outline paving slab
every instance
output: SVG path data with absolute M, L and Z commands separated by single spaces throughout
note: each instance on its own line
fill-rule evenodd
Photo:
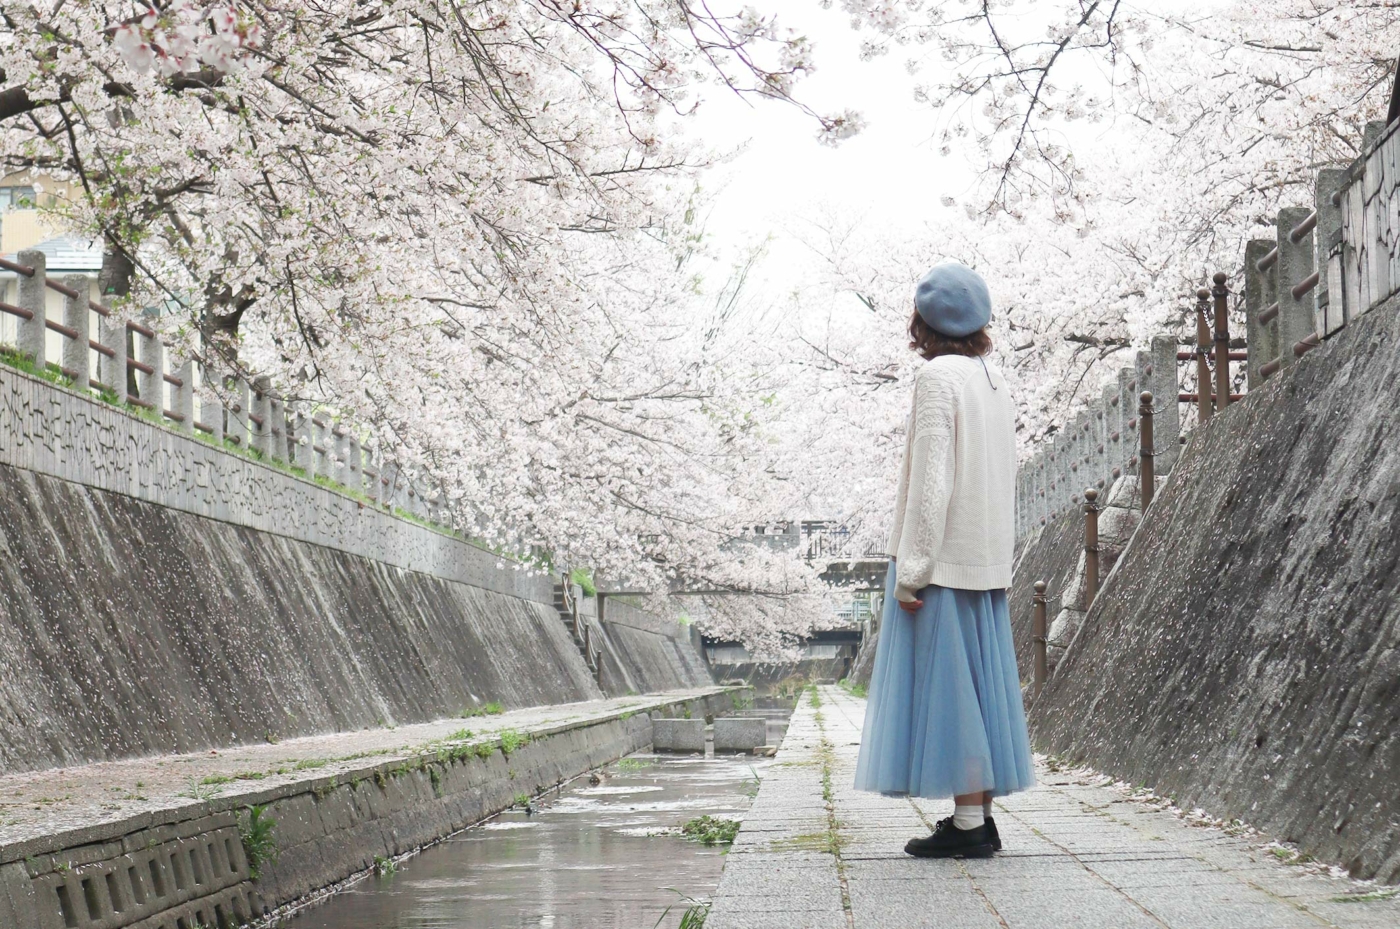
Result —
M 172 810 L 227 800 L 230 809 L 241 809 L 243 793 L 298 783 L 310 777 L 347 778 L 362 768 L 397 759 L 409 759 L 444 743 L 471 745 L 493 743 L 504 731 L 545 735 L 612 718 L 625 718 L 682 700 L 701 699 L 722 690 L 714 687 L 558 705 L 508 709 L 497 714 L 445 719 L 396 727 L 359 730 L 184 754 L 150 757 L 15 774 L 0 774 L 0 853 L 76 829 L 102 830 L 147 817 L 169 817 Z
M 763 781 L 753 809 L 763 813 L 745 820 L 727 864 L 706 929 L 906 929 L 1305 929 L 1395 929 L 1400 926 L 1400 895 L 1392 888 L 1351 880 L 1334 867 L 1282 863 L 1265 839 L 1190 822 L 1157 805 L 1134 798 L 1089 772 L 1063 772 L 1039 765 L 1040 784 L 1032 791 L 996 800 L 994 813 L 1005 847 L 994 859 L 967 861 L 926 861 L 903 855 L 903 843 L 951 812 L 951 802 L 875 795 L 851 789 L 865 702 L 836 687 L 820 687 L 800 700 L 778 758 Z

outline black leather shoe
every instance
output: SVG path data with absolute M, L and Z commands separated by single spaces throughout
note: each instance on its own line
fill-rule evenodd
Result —
M 939 821 L 930 836 L 912 839 L 906 844 L 904 851 L 909 855 L 926 858 L 984 858 L 992 856 L 994 852 L 986 824 L 970 830 L 962 830 L 954 826 L 952 816 Z
M 985 817 L 985 825 L 989 839 L 995 851 L 1000 852 L 1002 849 L 1002 843 L 995 823 L 993 818 L 989 815 Z

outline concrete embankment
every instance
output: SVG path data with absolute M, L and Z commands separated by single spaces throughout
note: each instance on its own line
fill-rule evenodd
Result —
M 149 422 L 123 410 L 0 366 L 0 669 L 0 770 L 14 772 L 423 721 L 494 701 L 513 708 L 601 698 L 595 677 L 551 604 L 550 579 L 521 570 L 489 552 L 302 477 Z M 644 685 L 613 690 L 664 690 L 710 683 L 688 639 L 646 628 L 642 616 L 619 636 L 618 654 L 605 654 L 604 668 L 631 661 Z
M 697 631 L 690 625 L 660 618 L 619 600 L 609 598 L 604 608 L 601 626 L 607 660 L 603 662 L 602 686 L 608 694 L 649 693 L 684 687 L 706 686 L 714 682 Z M 596 604 L 592 611 L 596 618 Z
M 697 718 L 734 713 L 751 701 L 745 689 L 711 687 L 665 694 L 515 711 L 498 716 L 443 720 L 399 728 L 321 736 L 218 752 L 114 762 L 0 779 L 0 924 L 7 929 L 185 929 L 230 926 L 293 902 L 374 866 L 376 861 L 408 853 L 577 775 L 651 744 L 652 716 Z
M 1400 634 L 1400 386 L 1400 319 L 1393 304 L 1372 311 L 1194 434 L 1031 715 L 1035 745 L 1226 818 L 1241 818 L 1319 858 L 1341 863 L 1358 876 L 1400 881 L 1400 876 Z M 1022 565 L 1018 588 L 1066 561 L 1053 551 Z

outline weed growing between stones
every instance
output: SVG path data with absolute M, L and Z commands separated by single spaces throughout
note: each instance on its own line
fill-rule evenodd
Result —
M 733 708 L 738 711 L 743 711 L 752 708 L 754 704 L 754 700 L 752 696 L 741 692 L 731 693 L 731 700 Z
M 529 744 L 531 740 L 530 736 L 512 728 L 502 729 L 498 734 L 499 742 L 502 753 L 508 756 L 524 746 Z
M 745 780 L 741 783 L 740 788 L 750 799 L 756 798 L 760 789 L 761 779 L 756 769 L 749 765 L 751 777 Z
M 868 696 L 868 690 L 866 685 L 853 682 L 848 678 L 840 681 L 838 685 L 848 694 L 854 697 L 863 699 Z
M 690 839 L 701 842 L 707 846 L 722 845 L 732 845 L 741 824 L 735 820 L 713 817 L 707 814 L 684 823 L 681 830 L 683 835 Z
M 466 719 L 483 716 L 494 715 L 499 715 L 505 712 L 502 704 L 498 702 L 492 702 L 476 707 L 465 708 L 458 714 L 460 718 Z
M 513 799 L 514 806 L 522 809 L 529 808 L 531 800 L 529 794 L 521 792 L 515 795 Z
M 18 370 L 62 387 L 73 388 L 73 381 L 61 373 L 58 365 L 47 363 L 41 367 L 33 359 L 13 348 L 7 346 L 0 349 L 0 362 Z
M 182 795 L 191 799 L 202 802 L 210 800 L 218 796 L 221 792 L 220 783 L 206 783 L 191 780 L 189 789 Z
M 248 864 L 250 878 L 254 881 L 259 880 L 264 866 L 275 864 L 278 858 L 278 849 L 273 834 L 276 824 L 274 817 L 266 815 L 265 807 L 255 805 L 247 808 L 247 818 L 240 820 L 239 827 L 240 837 Z
M 822 705 L 821 699 L 815 684 L 808 685 L 809 703 L 812 708 L 819 710 Z
M 662 913 L 652 929 L 661 926 L 675 907 L 681 905 L 686 906 L 677 929 L 702 929 L 708 916 L 712 904 L 707 901 L 702 901 L 681 893 L 673 888 L 667 888 L 682 898 L 679 902 L 668 907 Z
M 373 860 L 373 869 L 375 874 L 379 876 L 391 876 L 397 872 L 398 868 L 397 862 L 393 859 L 382 856 L 376 855 Z
M 645 760 L 629 758 L 623 758 L 616 763 L 616 770 L 620 772 L 628 772 L 641 770 L 652 766 L 653 762 L 649 760 Z
M 827 850 L 835 859 L 840 887 L 843 910 L 850 912 L 851 904 L 845 865 L 841 850 L 844 843 L 839 830 L 839 822 L 836 816 L 832 783 L 832 771 L 835 760 L 834 748 L 826 733 L 823 714 L 820 709 L 821 699 L 814 684 L 810 689 L 810 703 L 815 708 L 814 719 L 818 726 L 820 737 L 817 755 L 821 770 L 822 794 L 826 806 L 828 825 L 826 833 L 827 839 Z

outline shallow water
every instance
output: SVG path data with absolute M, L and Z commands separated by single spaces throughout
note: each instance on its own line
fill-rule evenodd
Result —
M 534 801 L 535 812 L 511 810 L 400 863 L 395 874 L 367 879 L 282 923 L 283 929 L 544 929 L 621 929 L 677 926 L 686 906 L 683 897 L 706 898 L 717 887 L 723 866 L 723 851 L 679 836 L 680 825 L 703 814 L 741 820 L 771 759 L 742 756 L 678 756 L 641 753 L 605 768 L 597 785 L 583 777 Z M 769 718 L 769 745 L 778 745 L 791 707 L 751 710 Z

